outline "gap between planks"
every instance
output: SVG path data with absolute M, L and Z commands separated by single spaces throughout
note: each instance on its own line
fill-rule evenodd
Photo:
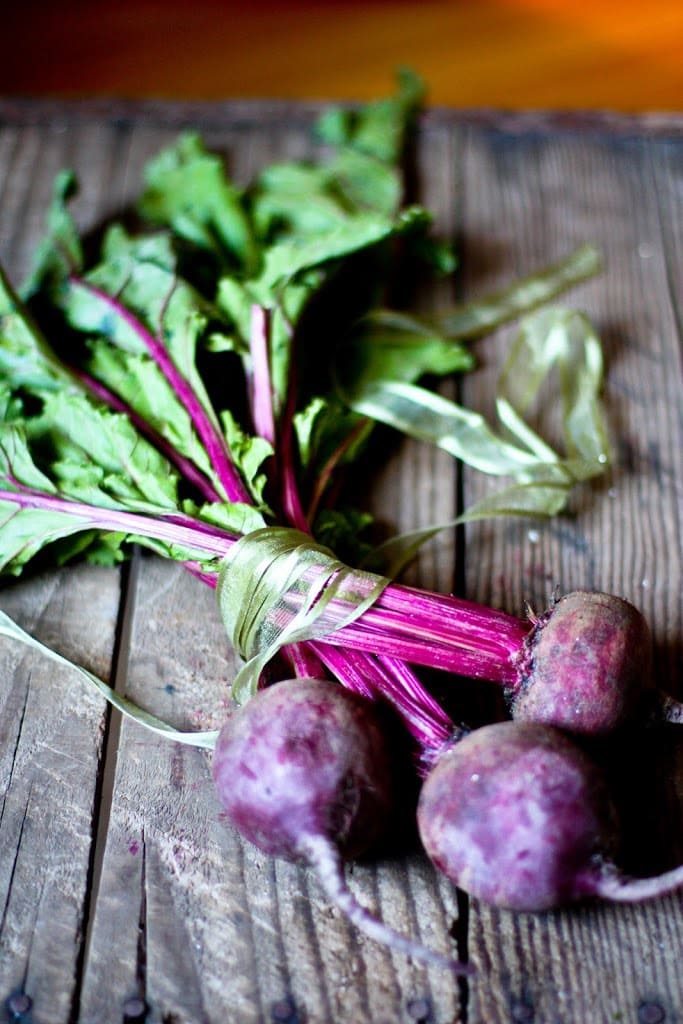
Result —
M 104 741 L 99 786 L 96 798 L 94 838 L 91 859 L 81 963 L 79 967 L 71 1016 L 72 1021 L 78 1020 L 82 983 L 86 973 L 90 957 L 95 915 L 102 878 L 104 860 L 110 825 L 123 715 L 117 708 L 109 706 L 106 731 Z M 136 608 L 137 583 L 140 570 L 140 552 L 135 550 L 130 561 L 121 566 L 121 597 L 113 650 L 111 686 L 116 693 L 122 696 L 126 693 L 133 626 Z M 138 982 L 144 987 L 144 965 L 143 975 Z

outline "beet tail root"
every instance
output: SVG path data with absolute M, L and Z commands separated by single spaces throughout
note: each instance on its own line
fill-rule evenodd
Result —
M 337 906 L 351 924 L 370 938 L 392 950 L 431 966 L 447 969 L 459 976 L 468 976 L 474 973 L 472 966 L 435 951 L 396 931 L 377 918 L 358 902 L 348 887 L 344 877 L 342 861 L 334 845 L 324 836 L 306 836 L 301 845 L 301 857 L 314 871 L 325 893 L 332 903 Z
M 592 894 L 609 901 L 618 902 L 641 902 L 667 895 L 683 886 L 683 864 L 657 876 L 636 878 L 622 874 L 614 865 L 605 862 L 599 872 L 588 876 L 586 880 L 586 889 Z

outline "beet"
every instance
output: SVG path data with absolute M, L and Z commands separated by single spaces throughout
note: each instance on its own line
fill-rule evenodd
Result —
M 213 773 L 219 798 L 229 818 L 240 834 L 268 854 L 305 863 L 314 868 L 327 895 L 347 916 L 354 925 L 378 941 L 411 956 L 464 973 L 469 969 L 394 932 L 357 903 L 344 882 L 341 857 L 356 856 L 370 848 L 388 825 L 392 811 L 390 763 L 382 731 L 370 702 L 332 682 L 310 679 L 283 680 L 261 691 L 231 716 L 220 732 L 213 758 Z
M 649 628 L 642 614 L 630 603 L 611 594 L 575 591 L 560 599 L 551 611 L 537 621 L 525 644 L 518 663 L 518 679 L 507 691 L 514 719 L 539 722 L 590 736 L 606 735 L 634 717 L 643 700 L 644 692 L 651 686 L 651 657 L 652 643 Z
M 387 827 L 391 812 L 391 777 L 383 735 L 370 704 L 336 685 L 317 680 L 286 680 L 268 688 L 230 717 L 219 735 L 213 758 L 213 772 L 220 799 L 231 821 L 243 836 L 266 853 L 291 860 L 306 859 L 305 845 L 311 835 L 322 835 L 331 840 L 345 857 L 355 857 L 371 847 Z
M 445 751 L 425 781 L 418 804 L 418 827 L 425 850 L 437 868 L 471 895 L 494 905 L 518 911 L 544 911 L 593 895 L 615 900 L 634 901 L 657 896 L 683 885 L 683 867 L 651 879 L 633 879 L 623 876 L 609 859 L 617 838 L 617 816 L 598 767 L 566 734 L 542 724 L 516 721 L 487 725 L 465 736 Z
M 594 857 L 610 845 L 614 815 L 600 776 L 580 749 L 560 732 L 535 723 L 503 722 L 477 729 L 448 749 L 425 781 L 418 805 L 418 824 L 425 849 L 437 867 L 467 892 L 494 904 L 517 910 L 543 910 L 584 895 L 577 878 Z

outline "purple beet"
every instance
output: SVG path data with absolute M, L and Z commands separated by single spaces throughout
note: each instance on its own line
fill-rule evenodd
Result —
M 617 837 L 616 814 L 598 767 L 572 740 L 558 730 L 538 723 L 513 721 L 484 726 L 455 743 L 443 754 L 423 785 L 418 807 L 418 826 L 423 844 L 434 865 L 459 887 L 490 904 L 518 911 L 543 911 L 591 896 L 624 901 L 636 901 L 657 896 L 683 885 L 683 866 L 653 878 L 633 879 L 622 876 L 609 858 Z
M 357 856 L 371 847 L 387 827 L 392 811 L 390 765 L 383 734 L 370 702 L 332 682 L 308 679 L 283 680 L 261 692 L 232 715 L 220 732 L 213 758 L 213 774 L 220 800 L 235 829 L 264 852 L 293 861 L 303 861 L 314 869 L 326 893 L 355 926 L 375 939 L 405 954 L 464 973 L 468 968 L 423 947 L 387 927 L 356 902 L 344 880 L 341 857 Z
M 515 719 L 539 722 L 591 736 L 607 734 L 633 718 L 651 684 L 651 638 L 649 628 L 642 614 L 629 602 L 610 594 L 576 591 L 565 596 L 545 615 L 536 622 L 519 658 L 517 680 L 508 689 L 512 715 Z

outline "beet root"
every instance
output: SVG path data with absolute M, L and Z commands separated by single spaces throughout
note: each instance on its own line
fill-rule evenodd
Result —
M 545 911 L 591 896 L 619 902 L 637 902 L 658 897 L 683 887 L 683 865 L 651 878 L 635 878 L 624 875 L 609 858 L 617 840 L 617 816 L 599 767 L 563 732 L 538 723 L 513 721 L 484 726 L 448 747 L 424 782 L 418 805 L 418 827 L 425 850 L 436 867 L 468 894 L 504 908 L 520 911 Z
M 218 795 L 230 821 L 242 836 L 270 855 L 304 862 L 314 869 L 327 895 L 355 926 L 377 941 L 409 956 L 464 974 L 471 969 L 392 930 L 359 904 L 346 885 L 340 858 L 359 855 L 373 845 L 389 823 L 392 807 L 391 767 L 382 732 L 370 702 L 329 681 L 298 679 L 282 681 L 260 692 L 231 716 L 219 734 L 213 758 L 213 773 Z
M 369 703 L 334 684 L 316 680 L 286 680 L 264 690 L 228 719 L 219 736 L 213 757 L 213 774 L 221 802 L 230 819 L 243 836 L 266 853 L 291 860 L 306 859 L 301 845 L 306 837 L 322 834 L 332 841 L 344 856 L 353 857 L 369 849 L 387 827 L 391 812 L 391 777 L 384 737 Z
M 578 899 L 592 890 L 584 876 L 594 871 L 594 861 L 611 848 L 616 829 L 616 817 L 598 769 L 571 740 L 558 731 L 537 723 L 502 722 L 477 729 L 446 750 L 424 783 L 418 804 L 418 825 L 422 842 L 431 860 L 450 880 L 473 896 L 502 907 L 522 911 L 541 911 Z
M 564 596 L 548 614 L 540 618 L 530 634 L 520 659 L 518 681 L 508 692 L 512 714 L 515 719 L 540 722 L 583 735 L 596 736 L 607 734 L 633 718 L 645 691 L 651 685 L 651 658 L 652 644 L 649 628 L 642 614 L 629 602 L 610 594 L 577 591 Z

